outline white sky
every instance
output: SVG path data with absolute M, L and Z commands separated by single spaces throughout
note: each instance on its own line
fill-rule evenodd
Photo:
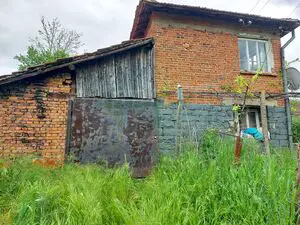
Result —
M 136 6 L 140 0 L 46 0 L 0 0 L 0 74 L 8 74 L 17 69 L 17 61 L 12 58 L 17 54 L 25 53 L 29 38 L 36 36 L 37 31 L 40 27 L 40 20 L 41 16 L 45 16 L 49 20 L 56 17 L 60 20 L 64 27 L 83 33 L 82 42 L 86 44 L 80 49 L 78 53 L 89 52 L 128 40 L 132 25 Z M 158 0 L 172 3 L 198 6 L 244 13 L 249 13 L 254 6 L 258 3 L 251 13 L 280 18 L 288 17 L 300 19 L 300 6 L 292 13 L 293 10 L 300 1 L 300 0 L 210 0 Z M 296 31 L 296 39 L 286 50 L 286 55 L 288 62 L 300 56 L 300 27 Z M 299 62 L 292 65 L 300 69 L 300 64 Z

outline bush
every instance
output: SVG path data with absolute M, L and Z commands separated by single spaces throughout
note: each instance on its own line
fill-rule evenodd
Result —
M 300 141 L 300 117 L 298 116 L 294 116 L 292 119 L 292 126 L 293 142 L 295 143 L 299 143 Z

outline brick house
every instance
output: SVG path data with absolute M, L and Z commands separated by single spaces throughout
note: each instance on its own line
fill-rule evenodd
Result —
M 184 88 L 184 99 L 187 111 L 192 113 L 188 121 L 196 127 L 209 127 L 230 126 L 227 121 L 232 116 L 231 112 L 233 103 L 242 103 L 238 99 L 224 93 L 227 87 L 232 85 L 238 74 L 250 79 L 255 73 L 258 68 L 262 67 L 262 73 L 253 91 L 258 92 L 264 90 L 270 94 L 283 93 L 284 89 L 283 80 L 281 74 L 282 69 L 281 38 L 299 26 L 299 20 L 287 19 L 275 19 L 245 14 L 235 13 L 196 7 L 161 3 L 154 1 L 141 1 L 137 8 L 130 39 L 149 37 L 153 37 L 155 41 L 155 79 L 157 95 L 167 101 L 174 102 L 177 98 L 175 91 L 178 83 Z M 269 130 L 271 134 L 271 143 L 276 146 L 287 146 L 290 138 L 287 116 L 290 112 L 286 112 L 286 105 L 283 98 L 271 99 L 267 102 Z M 246 115 L 242 120 L 243 126 L 254 127 L 260 127 L 259 98 L 247 101 L 248 108 Z M 169 117 L 164 115 L 174 115 L 175 106 L 164 107 L 160 122 L 165 123 L 170 127 L 175 128 L 169 122 Z M 173 135 L 166 131 L 167 135 L 161 137 L 162 142 L 169 144 L 173 143 Z M 170 90 L 168 96 L 164 95 L 165 90 Z M 161 129 L 167 130 L 163 125 Z
M 138 5 L 129 41 L 91 53 L 59 60 L 54 62 L 29 68 L 0 78 L 0 152 L 2 156 L 30 154 L 35 152 L 44 157 L 49 157 L 61 161 L 69 154 L 74 154 L 77 161 L 94 162 L 105 159 L 113 164 L 124 160 L 124 155 L 128 155 L 131 163 L 140 171 L 151 167 L 157 146 L 162 152 L 174 149 L 175 138 L 179 131 L 176 126 L 177 98 L 177 84 L 182 85 L 184 96 L 184 108 L 182 113 L 180 134 L 194 140 L 198 139 L 208 127 L 226 131 L 230 128 L 233 117 L 232 112 L 232 105 L 241 101 L 228 91 L 228 86 L 233 85 L 238 73 L 250 79 L 260 67 L 263 71 L 255 88 L 257 92 L 264 90 L 271 94 L 283 93 L 284 89 L 281 73 L 282 66 L 281 43 L 279 39 L 300 26 L 300 21 L 291 19 L 275 19 L 252 15 L 195 7 L 170 4 L 142 0 Z M 288 114 L 284 98 L 267 100 L 269 130 L 271 134 L 271 142 L 277 146 L 287 146 L 289 138 Z M 243 121 L 245 126 L 260 126 L 259 103 L 257 99 L 247 100 L 248 110 Z

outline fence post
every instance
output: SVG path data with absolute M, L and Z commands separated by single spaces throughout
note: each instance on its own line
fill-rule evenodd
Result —
M 235 145 L 234 154 L 235 158 L 234 160 L 234 164 L 239 164 L 240 162 L 242 146 L 241 135 L 241 131 L 239 121 L 239 116 L 238 112 L 235 112 L 235 117 L 234 121 L 236 130 L 235 137 Z
M 179 155 L 181 147 L 181 115 L 183 100 L 183 93 L 181 85 L 178 84 L 177 88 L 178 100 L 177 112 L 176 123 L 176 152 L 177 156 Z
M 261 94 L 260 99 L 261 115 L 262 125 L 262 129 L 264 140 L 264 150 L 267 155 L 271 154 L 270 153 L 269 140 L 268 130 L 267 113 L 265 99 L 265 91 L 262 91 Z

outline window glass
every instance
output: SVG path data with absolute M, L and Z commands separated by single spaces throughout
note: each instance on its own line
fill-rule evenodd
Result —
M 241 116 L 240 127 L 242 129 L 244 129 L 248 128 L 247 125 L 247 123 L 246 114 L 243 114 L 242 118 Z
M 249 57 L 250 72 L 251 71 L 256 71 L 258 67 L 258 58 L 256 44 L 258 42 L 254 41 L 248 41 Z
M 248 128 L 252 127 L 256 128 L 261 126 L 260 112 L 258 107 L 247 107 L 242 115 L 240 119 L 240 126 L 242 130 Z
M 256 120 L 256 112 L 248 112 L 248 115 L 249 127 L 257 127 Z
M 260 67 L 261 67 L 263 71 L 267 71 L 268 65 L 267 61 L 266 48 L 266 43 L 264 42 L 258 42 L 258 47 L 260 62 Z
M 257 40 L 245 39 L 239 39 L 238 43 L 240 52 L 240 69 L 244 71 L 250 71 L 255 72 L 259 69 L 260 71 L 260 69 L 264 72 L 268 72 L 268 63 L 267 54 L 266 41 Z
M 248 63 L 247 50 L 246 41 L 244 40 L 239 40 L 238 45 L 239 43 L 240 55 L 240 64 L 241 70 L 248 70 Z

